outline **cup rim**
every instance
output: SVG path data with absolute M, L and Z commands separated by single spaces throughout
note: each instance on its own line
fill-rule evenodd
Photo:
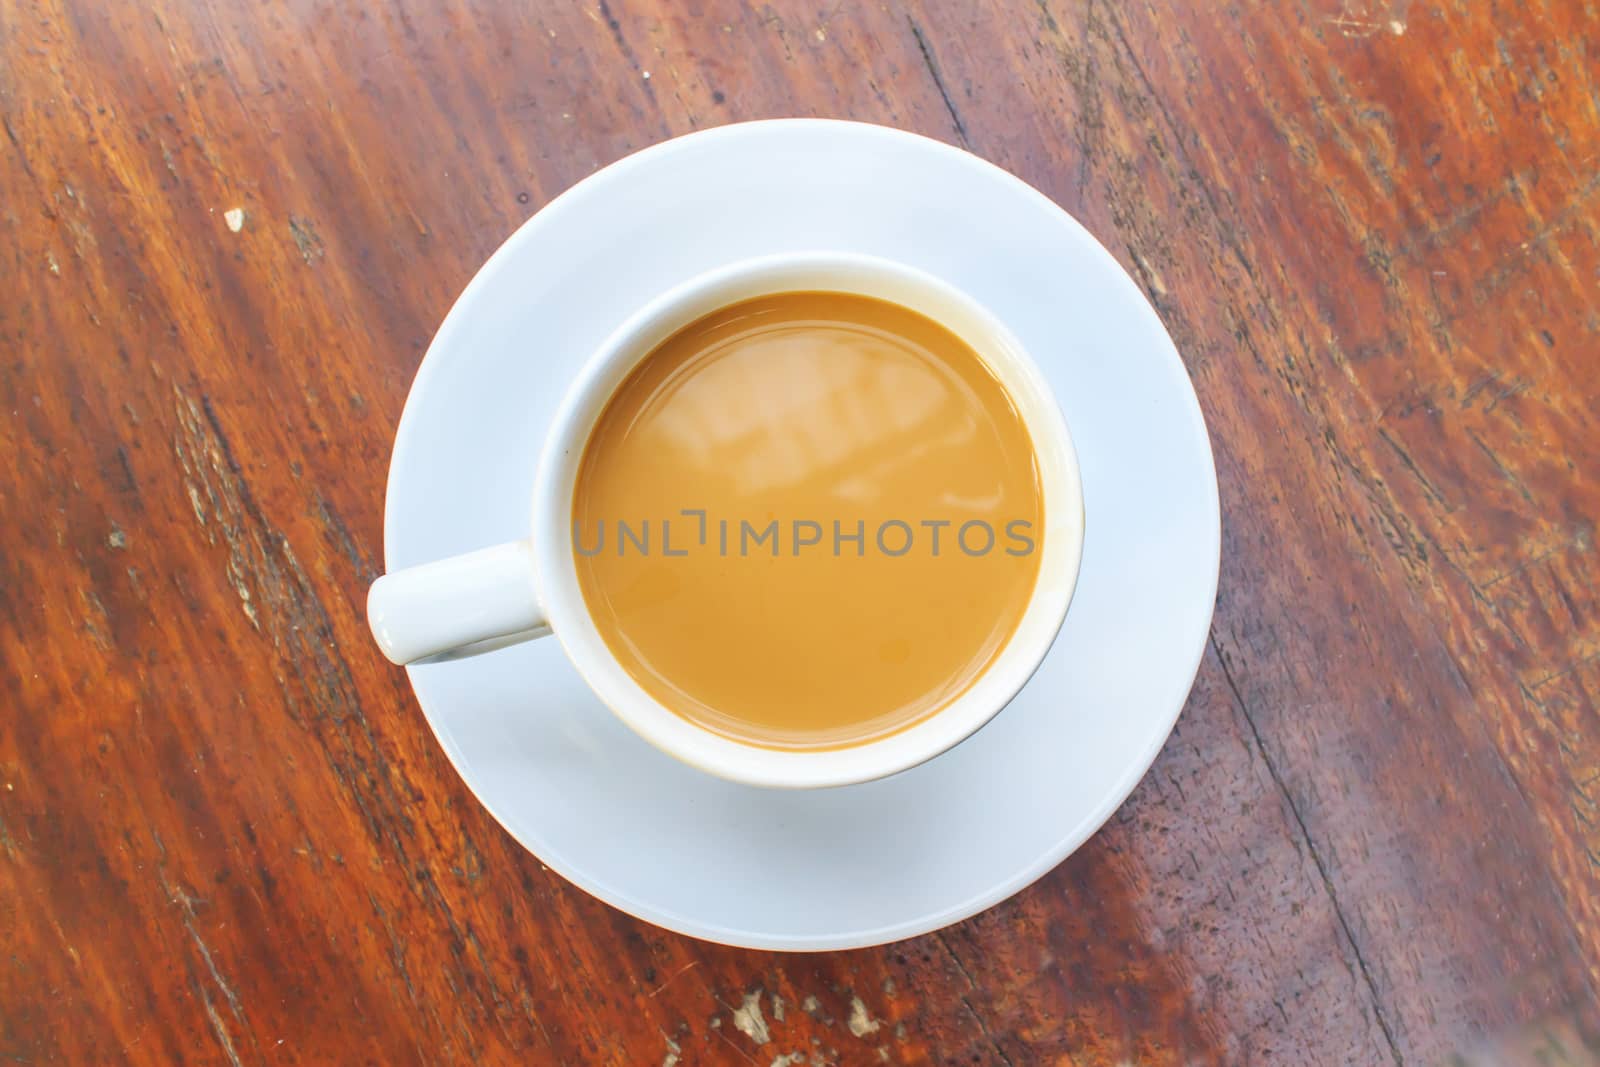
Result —
M 1075 589 L 1084 540 L 1084 510 L 1079 465 L 1066 422 L 1041 371 L 1003 323 L 966 293 L 926 272 L 884 258 L 857 253 L 820 250 L 753 257 L 704 272 L 656 296 L 618 325 L 585 364 L 561 400 L 539 460 L 532 506 L 532 540 L 536 585 L 545 615 L 566 655 L 592 691 L 631 729 L 663 752 L 718 777 L 745 784 L 779 788 L 814 788 L 854 784 L 903 772 L 956 746 L 996 716 L 1031 678 L 1059 632 Z M 892 300 L 936 320 L 966 340 L 993 371 L 1020 412 L 1031 437 L 1043 489 L 1044 525 L 1039 572 L 1023 617 L 994 661 L 956 698 L 912 725 L 859 744 L 816 750 L 770 748 L 730 738 L 691 723 L 650 696 L 615 659 L 593 621 L 579 585 L 572 541 L 571 506 L 579 461 L 597 419 L 618 386 L 650 351 L 681 327 L 718 308 L 752 296 L 799 290 L 856 292 Z

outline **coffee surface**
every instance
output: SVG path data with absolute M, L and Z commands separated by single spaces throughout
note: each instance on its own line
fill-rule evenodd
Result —
M 972 347 L 937 323 L 897 304 L 855 295 L 795 291 L 743 301 L 701 318 L 653 350 L 614 394 L 588 439 L 574 490 L 574 544 L 580 586 L 598 630 L 623 667 L 654 699 L 696 724 L 736 740 L 785 749 L 839 747 L 871 740 L 920 721 L 968 688 L 997 657 L 1022 618 L 1037 576 L 1044 510 L 1031 440 L 1009 396 Z

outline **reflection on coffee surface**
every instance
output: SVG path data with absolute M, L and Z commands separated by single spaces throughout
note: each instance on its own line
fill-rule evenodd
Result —
M 1008 394 L 973 349 L 946 328 L 905 307 L 858 295 L 807 291 L 764 296 L 728 306 L 693 322 L 653 350 L 613 394 L 586 444 L 575 487 L 573 535 L 580 587 L 598 630 L 623 667 L 651 697 L 689 721 L 736 740 L 782 749 L 830 748 L 862 743 L 912 725 L 960 696 L 996 659 L 1022 619 L 1035 585 L 1043 527 L 1043 501 L 1031 439 Z

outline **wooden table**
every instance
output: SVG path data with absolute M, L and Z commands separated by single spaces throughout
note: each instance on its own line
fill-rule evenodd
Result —
M 0 1063 L 1011 1064 L 1409 1064 L 1600 1061 L 1600 555 L 1600 21 L 1583 4 L 1301 0 L 1290 3 L 836 3 L 604 0 L 596 4 L 79 3 L 0 1 L 0 912 Z M 380 518 L 389 445 L 409 383 L 436 324 L 476 267 L 530 212 L 604 163 L 670 135 L 736 120 L 797 114 L 853 117 L 905 127 L 970 148 L 1032 182 L 1084 221 L 1145 288 L 1188 362 L 1214 437 L 1225 519 L 1221 596 L 1207 656 L 1177 732 L 1125 809 L 1080 852 L 1019 897 L 953 929 L 874 951 L 792 957 L 715 947 L 642 925 L 582 895 L 522 851 L 468 794 L 364 628 L 363 594 L 381 564 Z

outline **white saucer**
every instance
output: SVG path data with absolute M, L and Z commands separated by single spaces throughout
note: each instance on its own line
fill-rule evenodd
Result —
M 941 143 L 881 127 L 810 119 L 726 126 L 655 146 L 596 173 L 548 205 L 492 256 L 449 313 L 417 375 L 398 432 L 387 494 L 386 555 L 390 570 L 526 535 L 538 446 L 557 401 L 583 360 L 628 313 L 678 281 L 738 259 L 787 250 L 834 249 L 876 254 L 934 273 L 970 293 L 1007 323 L 1046 373 L 1066 416 L 1081 458 L 1087 532 L 1079 585 L 1061 634 L 1031 683 L 990 725 L 946 755 L 891 779 L 828 791 L 775 792 L 733 785 L 679 764 L 636 737 L 590 694 L 551 639 L 409 670 L 428 720 L 468 786 L 517 840 L 580 888 L 641 919 L 694 936 L 746 947 L 815 951 L 872 945 L 921 934 L 969 916 L 1015 893 L 1061 862 L 1108 818 L 1144 773 L 1171 730 L 1196 674 L 1212 614 L 1220 557 L 1219 502 L 1209 442 L 1189 378 L 1164 328 L 1132 280 L 1081 226 L 1030 186 L 973 156 Z

